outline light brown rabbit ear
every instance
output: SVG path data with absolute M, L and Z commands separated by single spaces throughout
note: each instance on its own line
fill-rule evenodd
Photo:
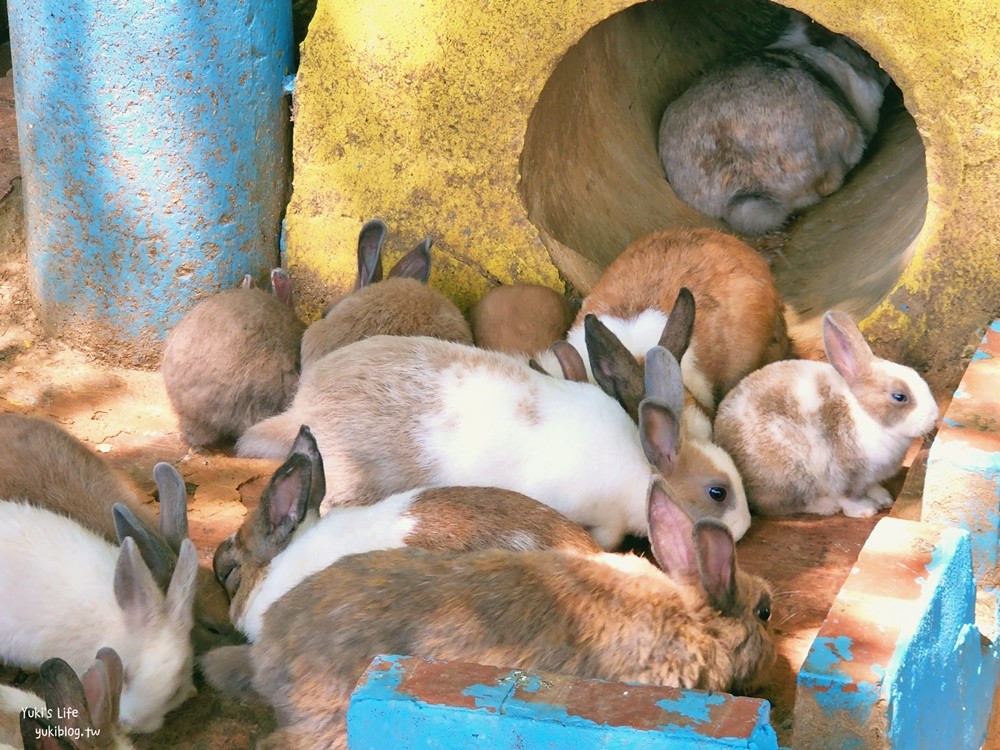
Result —
M 301 453 L 293 453 L 276 471 L 261 497 L 255 524 L 254 534 L 261 540 L 264 560 L 270 560 L 287 546 L 294 532 L 305 517 L 310 497 L 312 467 L 309 457 Z
M 187 498 L 187 490 L 182 476 L 173 466 L 165 462 L 159 462 L 154 466 L 153 473 L 158 490 L 160 505 L 160 532 L 175 551 L 179 549 L 181 542 L 188 537 Z
M 47 706 L 54 714 L 56 724 L 87 736 L 87 729 L 91 727 L 91 713 L 83 685 L 69 664 L 60 658 L 50 658 L 41 664 L 40 675 L 43 696 Z M 74 710 L 66 711 L 67 707 Z
M 698 571 L 692 536 L 694 525 L 690 516 L 673 501 L 667 485 L 662 478 L 655 475 L 651 478 L 647 493 L 647 516 L 651 549 L 660 567 L 672 577 L 678 580 L 685 580 L 697 577 Z
M 288 307 L 293 307 L 293 286 L 289 275 L 286 270 L 280 268 L 276 268 L 271 270 L 270 278 L 273 295 L 284 305 Z
M 567 341 L 559 340 L 552 343 L 549 348 L 559 364 L 565 379 L 574 382 L 589 382 L 586 368 L 582 357 L 577 349 Z
M 829 362 L 845 380 L 851 386 L 855 385 L 858 381 L 869 373 L 874 355 L 856 325 L 848 314 L 840 311 L 830 310 L 823 317 L 823 336 L 824 346 Z
M 253 276 L 250 274 L 244 274 L 240 287 L 244 289 L 252 289 L 255 285 Z
M 611 330 L 593 314 L 587 314 L 584 321 L 585 336 L 591 368 L 594 378 L 603 391 L 617 400 L 633 419 L 638 420 L 639 404 L 646 395 L 643 380 L 642 369 L 634 357 Z
M 298 453 L 304 455 L 309 459 L 311 467 L 310 480 L 310 490 L 307 509 L 319 512 L 320 506 L 326 494 L 325 473 L 323 460 L 313 433 L 307 425 L 302 425 L 291 449 L 290 454 Z
M 357 254 L 358 270 L 355 285 L 355 290 L 365 287 L 382 279 L 383 272 L 382 265 L 382 246 L 386 237 L 387 229 L 386 225 L 379 219 L 372 219 L 363 226 L 359 234 Z
M 712 606 L 725 615 L 731 614 L 736 602 L 736 567 L 735 544 L 731 533 L 725 525 L 715 519 L 702 519 L 694 526 L 694 543 L 697 556 L 699 578 Z
M 166 592 L 177 562 L 176 552 L 164 537 L 157 531 L 149 527 L 124 504 L 117 503 L 111 508 L 118 541 L 122 546 L 128 538 L 134 543 L 137 550 L 160 590 Z
M 20 723 L 23 743 L 25 750 L 77 750 L 77 747 L 73 741 L 64 737 L 58 737 L 54 729 L 54 725 L 44 720 L 35 718 L 28 712 L 21 712 Z
M 641 443 L 647 460 L 664 476 L 670 476 L 676 469 L 680 447 L 680 419 L 671 408 L 659 401 L 647 398 L 640 403 L 638 411 L 638 419 Z
M 693 294 L 685 287 L 681 287 L 658 343 L 673 355 L 679 363 L 690 344 L 695 318 L 695 302 Z
M 84 674 L 81 680 L 90 710 L 92 725 L 104 735 L 109 735 L 118 719 L 120 710 L 120 698 L 124 681 L 124 672 L 121 660 L 117 652 L 109 647 L 103 647 L 97 653 L 95 662 Z
M 388 273 L 388 277 L 403 278 L 410 278 L 426 284 L 429 278 L 431 267 L 431 260 L 430 249 L 432 245 L 432 239 L 427 237 L 399 260 Z

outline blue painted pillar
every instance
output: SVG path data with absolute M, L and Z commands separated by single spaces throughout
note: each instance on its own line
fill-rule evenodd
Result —
M 31 287 L 46 331 L 97 349 L 125 363 L 155 363 L 164 334 L 202 294 L 238 284 L 246 272 L 259 276 L 278 263 L 279 224 L 287 193 L 289 118 L 281 87 L 292 60 L 291 12 L 288 0 L 20 0 L 8 4 L 24 194 Z

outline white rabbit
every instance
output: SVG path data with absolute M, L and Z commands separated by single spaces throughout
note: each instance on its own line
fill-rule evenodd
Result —
M 776 515 L 806 512 L 828 515 L 842 510 L 848 516 L 869 516 L 892 504 L 893 498 L 880 483 L 894 474 L 912 441 L 931 430 L 938 416 L 938 407 L 925 381 L 911 368 L 876 357 L 849 316 L 841 311 L 829 311 L 823 318 L 823 337 L 829 363 L 805 360 L 775 362 L 747 376 L 721 403 L 715 423 L 716 439 L 730 452 L 743 474 L 751 507 L 761 514 Z
M 680 502 L 694 517 L 720 517 L 738 539 L 750 526 L 742 486 L 730 487 L 729 467 L 709 466 L 702 472 L 680 476 L 677 470 L 681 406 L 663 398 L 668 390 L 683 399 L 679 367 L 671 355 L 661 348 L 660 366 L 650 370 L 647 357 L 647 396 L 639 411 L 639 429 L 618 403 L 590 384 L 557 379 L 534 371 L 522 361 L 506 355 L 424 337 L 379 337 L 356 343 L 327 355 L 306 372 L 289 410 L 251 427 L 236 446 L 240 455 L 281 458 L 288 452 L 302 423 L 311 426 L 334 486 L 329 489 L 322 510 L 341 503 L 370 504 L 394 493 L 423 486 L 476 485 L 511 489 L 543 502 L 589 530 L 605 550 L 619 545 L 626 533 L 646 534 L 645 497 L 650 475 L 656 471 L 665 474 Z M 709 494 L 720 485 L 727 491 L 719 503 Z
M 190 637 L 193 621 L 192 611 L 198 560 L 193 544 L 187 539 L 181 544 L 178 561 L 166 595 L 162 594 L 132 539 L 125 539 L 120 549 L 70 519 L 21 502 L 0 500 L 0 659 L 12 665 L 35 669 L 50 657 L 59 656 L 80 674 L 87 668 L 99 648 L 109 646 L 120 655 L 126 675 L 121 700 L 121 721 L 132 732 L 152 732 L 161 726 L 165 714 L 195 693 L 192 681 L 193 654 Z

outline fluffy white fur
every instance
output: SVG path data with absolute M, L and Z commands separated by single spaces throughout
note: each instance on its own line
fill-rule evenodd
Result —
M 556 509 L 575 522 L 591 530 L 598 543 L 606 549 L 615 547 L 626 533 L 647 534 L 645 494 L 652 471 L 640 444 L 637 428 L 620 405 L 594 386 L 556 379 L 532 372 L 529 386 L 512 382 L 496 371 L 457 364 L 440 373 L 439 386 L 445 408 L 423 415 L 421 433 L 416 437 L 434 468 L 436 484 L 494 486 L 517 491 Z M 536 425 L 520 421 L 514 415 L 530 407 L 538 417 Z
M 0 644 L 0 661 L 34 670 L 52 655 L 62 657 L 79 674 L 83 673 L 100 647 L 110 646 L 119 653 L 127 676 L 121 699 L 121 720 L 131 731 L 150 732 L 161 726 L 165 713 L 193 694 L 190 634 L 197 553 L 186 539 L 165 601 L 130 539 L 136 588 L 128 601 L 119 602 L 114 584 L 119 555 L 127 554 L 124 545 L 121 550 L 67 518 L 18 501 L 0 501 Z
M 415 518 L 404 516 L 422 488 L 394 495 L 372 506 L 348 507 L 333 507 L 320 519 L 306 528 L 299 527 L 288 547 L 271 560 L 266 572 L 248 597 L 245 609 L 234 617 L 235 624 L 252 643 L 259 638 L 264 614 L 271 605 L 306 577 L 327 567 L 346 555 L 405 546 L 403 541 L 415 526 Z

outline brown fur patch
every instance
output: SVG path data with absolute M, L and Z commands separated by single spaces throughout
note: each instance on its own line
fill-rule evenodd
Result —
M 408 514 L 417 520 L 414 528 L 404 541 L 407 546 L 442 551 L 467 551 L 492 548 L 529 549 L 563 548 L 596 553 L 601 549 L 587 532 L 557 511 L 520 493 L 504 489 L 484 487 L 441 487 L 426 489 L 417 496 Z
M 887 427 L 894 427 L 908 417 L 916 407 L 916 400 L 908 385 L 902 379 L 894 378 L 887 381 L 869 374 L 859 380 L 858 384 L 852 389 L 854 394 L 865 411 L 873 417 L 878 423 Z M 906 394 L 906 401 L 902 403 L 894 401 L 891 396 L 894 393 Z
M 605 314 L 628 318 L 650 308 L 670 313 L 680 287 L 687 287 L 694 295 L 697 309 L 691 347 L 698 368 L 712 385 L 717 402 L 748 373 L 770 362 L 787 357 L 791 350 L 784 319 L 784 306 L 766 261 L 748 245 L 732 236 L 708 228 L 668 230 L 649 234 L 632 243 L 607 269 L 584 302 L 574 324 L 581 324 L 586 313 Z

